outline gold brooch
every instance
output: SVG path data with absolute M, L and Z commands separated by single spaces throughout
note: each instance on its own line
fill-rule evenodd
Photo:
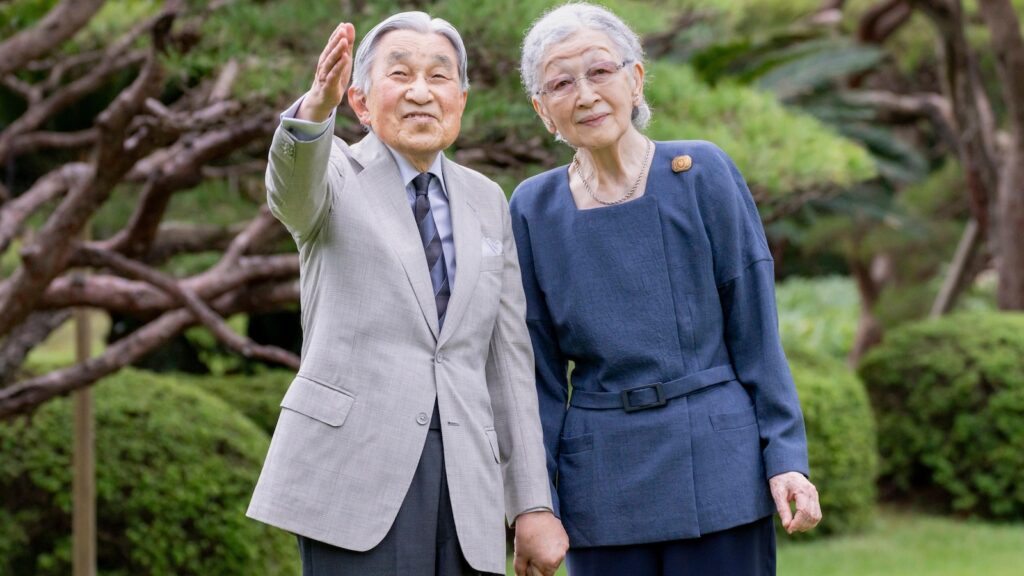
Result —
M 674 158 L 671 165 L 673 172 L 677 173 L 687 171 L 692 167 L 692 158 L 688 155 L 681 155 Z

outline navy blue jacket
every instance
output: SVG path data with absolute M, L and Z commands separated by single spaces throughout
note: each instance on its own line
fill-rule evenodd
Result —
M 537 388 L 555 508 L 575 547 L 635 544 L 694 537 L 751 522 L 775 512 L 766 479 L 789 470 L 809 474 L 804 426 L 796 392 L 779 337 L 774 296 L 773 263 L 756 206 L 739 171 L 722 149 L 703 141 L 657 142 L 645 193 L 638 199 L 613 206 L 578 211 L 572 199 L 566 166 L 524 180 L 511 197 L 512 220 L 527 300 L 527 319 L 535 351 Z M 674 173 L 672 160 L 684 154 L 692 158 L 691 169 Z

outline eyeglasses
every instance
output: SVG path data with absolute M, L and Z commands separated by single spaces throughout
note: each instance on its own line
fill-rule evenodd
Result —
M 619 64 L 609 61 L 599 62 L 591 66 L 583 75 L 573 76 L 566 74 L 558 76 L 544 83 L 536 95 L 549 95 L 553 98 L 562 98 L 573 94 L 577 91 L 579 82 L 585 79 L 592 87 L 605 85 L 624 67 L 632 61 L 626 60 Z

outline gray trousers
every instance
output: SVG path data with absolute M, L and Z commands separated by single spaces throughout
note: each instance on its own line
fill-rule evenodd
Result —
M 434 414 L 419 463 L 408 492 L 400 508 L 394 523 L 382 542 L 367 552 L 357 552 L 336 547 L 301 536 L 298 540 L 303 576 L 473 576 L 484 574 L 469 566 L 462 553 L 458 540 L 445 473 L 442 437 L 436 404 Z

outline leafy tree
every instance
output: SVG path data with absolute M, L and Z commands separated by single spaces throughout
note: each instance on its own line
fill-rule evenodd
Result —
M 322 43 L 339 19 L 354 21 L 358 34 L 396 10 L 422 9 L 452 21 L 469 41 L 472 86 L 462 134 L 452 149 L 456 159 L 488 173 L 509 189 L 524 177 L 566 161 L 571 151 L 547 137 L 518 80 L 518 52 L 522 31 L 554 1 L 449 0 L 436 2 L 280 0 L 253 1 L 143 0 L 16 0 L 0 4 L 0 52 L 0 156 L 6 169 L 0 195 L 0 379 L 0 417 L 29 411 L 48 399 L 88 385 L 162 347 L 191 326 L 203 326 L 223 346 L 243 356 L 297 367 L 294 353 L 238 335 L 224 320 L 231 315 L 294 308 L 298 295 L 298 259 L 282 227 L 262 208 L 264 157 L 278 114 L 307 86 Z M 606 3 L 642 33 L 651 58 L 649 93 L 655 107 L 654 138 L 712 138 L 737 159 L 769 222 L 794 214 L 807 202 L 873 176 L 874 169 L 863 149 L 805 113 L 781 107 L 770 92 L 732 82 L 706 83 L 676 50 L 686 42 L 739 34 L 770 18 L 785 21 L 810 4 L 768 1 L 616 0 Z M 139 324 L 92 360 L 33 377 L 19 373 L 25 358 L 77 305 L 101 309 Z M 344 105 L 334 131 L 351 142 L 363 133 Z M 75 272 L 84 266 L 97 270 L 86 277 Z

